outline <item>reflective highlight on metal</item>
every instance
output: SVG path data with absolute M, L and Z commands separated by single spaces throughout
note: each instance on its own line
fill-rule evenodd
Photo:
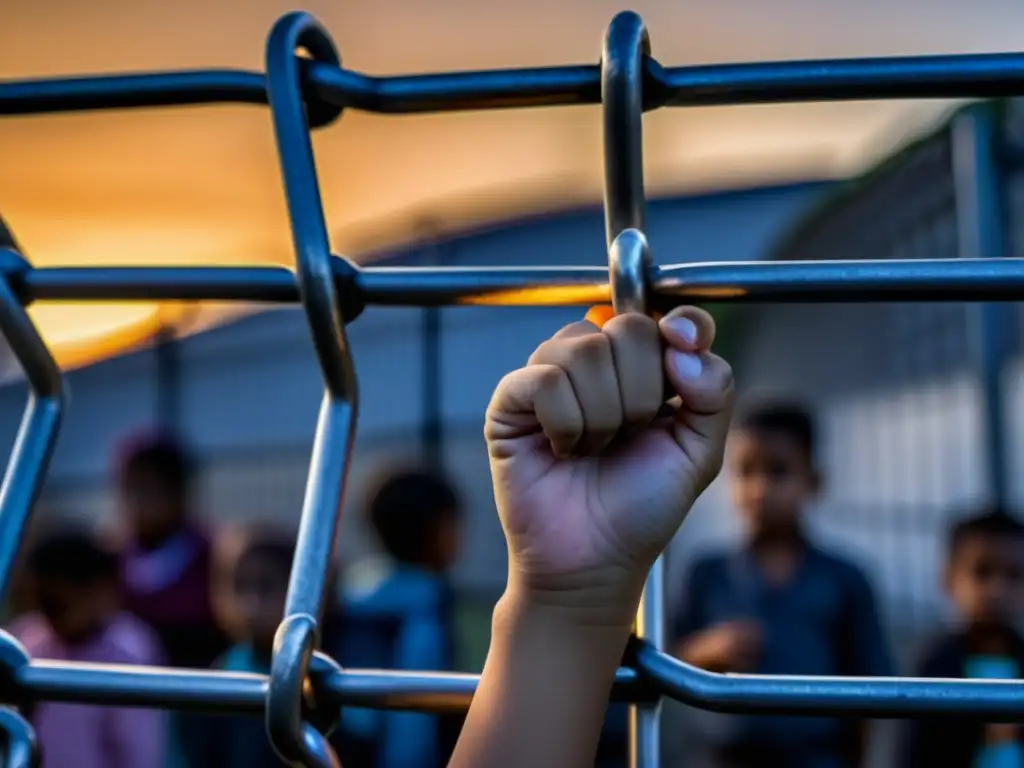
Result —
M 609 272 L 613 308 L 616 313 L 632 312 L 644 314 L 648 312 L 648 279 L 651 257 L 646 236 L 646 205 L 643 175 L 643 116 L 644 96 L 643 69 L 645 58 L 652 54 L 649 36 L 640 16 L 624 11 L 613 20 L 606 34 L 601 62 L 603 125 L 603 149 L 605 172 L 604 196 Z M 632 704 L 629 709 L 630 768 L 653 768 L 660 763 L 660 695 Z M 659 557 L 648 574 L 634 630 L 637 638 L 661 650 L 665 567 L 663 558 Z
M 34 729 L 20 714 L 9 708 L 0 708 L 0 731 L 4 734 L 6 742 L 6 755 L 5 768 L 38 768 L 40 761 L 40 755 Z
M 1011 54 L 724 65 L 670 69 L 653 60 L 643 23 L 633 12 L 617 15 L 608 31 L 600 65 L 376 78 L 344 69 L 329 37 L 311 16 L 297 12 L 281 18 L 267 39 L 266 74 L 229 69 L 0 82 L 0 115 L 222 103 L 269 104 L 274 127 L 296 256 L 295 272 L 279 267 L 199 267 L 33 268 L 17 250 L 0 247 L 0 327 L 25 370 L 32 395 L 0 492 L 0 585 L 5 585 L 55 443 L 64 400 L 61 374 L 24 308 L 36 300 L 223 300 L 302 304 L 326 387 L 311 462 L 286 608 L 269 676 L 202 670 L 159 669 L 32 660 L 9 634 L 0 636 L 0 729 L 5 736 L 7 768 L 30 766 L 37 756 L 33 731 L 14 708 L 42 700 L 264 714 L 272 745 L 289 764 L 325 768 L 338 765 L 324 737 L 344 704 L 435 712 L 467 707 L 479 678 L 473 675 L 342 669 L 315 650 L 358 409 L 357 380 L 344 328 L 367 306 L 540 305 L 586 306 L 611 302 L 617 311 L 661 312 L 684 302 L 1004 301 L 1024 298 L 1024 259 L 998 258 L 998 248 L 979 245 L 973 251 L 992 258 L 652 265 L 644 225 L 641 112 L 659 107 L 820 100 L 1007 96 L 1024 94 L 1024 54 Z M 361 268 L 330 252 L 309 130 L 328 125 L 349 108 L 390 114 L 588 104 L 603 104 L 608 268 Z M 658 762 L 657 701 L 662 694 L 715 711 L 903 717 L 918 715 L 969 715 L 987 720 L 1024 719 L 1023 682 L 779 677 L 713 674 L 681 663 L 664 653 L 664 575 L 660 560 L 650 574 L 637 623 L 635 668 L 619 670 L 613 697 L 634 703 L 633 765 L 652 767 Z M 980 188 L 970 218 L 977 219 L 991 203 Z

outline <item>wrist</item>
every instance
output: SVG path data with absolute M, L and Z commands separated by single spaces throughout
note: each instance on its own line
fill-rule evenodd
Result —
M 591 637 L 603 635 L 627 638 L 632 632 L 642 589 L 630 590 L 614 587 L 573 590 L 540 588 L 510 581 L 498 603 L 494 615 L 496 629 L 510 624 L 543 627 L 552 633 L 564 634 L 568 639 L 577 635 Z
M 499 653 L 511 667 L 526 665 L 534 669 L 538 663 L 538 657 L 543 656 L 548 669 L 543 677 L 550 682 L 561 676 L 578 680 L 582 676 L 592 678 L 592 683 L 600 688 L 610 686 L 612 678 L 621 661 L 632 631 L 632 622 L 606 622 L 603 617 L 595 624 L 589 614 L 584 620 L 575 609 L 569 610 L 508 590 L 499 601 L 494 611 L 491 648 Z

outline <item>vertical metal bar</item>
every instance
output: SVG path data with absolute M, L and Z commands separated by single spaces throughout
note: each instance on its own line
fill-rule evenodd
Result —
M 952 128 L 952 160 L 956 199 L 959 249 L 961 258 L 999 258 L 1006 255 L 1006 236 L 1003 188 L 998 153 L 999 111 L 992 103 L 971 107 L 957 119 Z M 982 393 L 982 416 L 988 491 L 993 502 L 1005 506 L 1008 496 L 1002 377 L 1009 351 L 1010 307 L 1004 303 L 987 302 L 969 307 L 970 337 Z
M 274 26 L 267 43 L 267 86 L 293 238 L 300 295 L 323 378 L 325 389 L 310 464 L 297 544 L 287 591 L 285 615 L 275 639 L 266 715 L 267 729 L 272 745 L 284 761 L 312 768 L 338 768 L 337 759 L 325 738 L 303 719 L 303 693 L 325 601 L 327 577 L 332 563 L 354 435 L 357 404 L 356 375 L 346 336 L 309 130 L 312 125 L 333 119 L 339 112 L 304 102 L 297 50 L 303 48 L 316 60 L 339 64 L 340 59 L 331 39 L 311 15 L 291 12 Z
M 643 139 L 642 126 L 643 104 L 643 58 L 650 53 L 650 41 L 642 20 L 636 13 L 624 12 L 614 17 L 606 34 L 602 57 L 602 105 L 603 109 L 606 231 L 613 302 L 616 312 L 647 312 L 647 270 L 650 260 L 645 233 L 645 194 L 643 176 Z M 660 762 L 660 697 L 654 701 L 631 705 L 629 709 L 629 760 L 632 768 L 657 768 Z M 648 574 L 635 627 L 636 635 L 660 650 L 663 646 L 665 564 L 662 556 L 657 560 Z
M 0 332 L 6 340 L 23 370 L 29 385 L 29 399 L 0 489 L 0 594 L 6 590 L 31 512 L 39 495 L 55 445 L 63 411 L 64 393 L 61 372 L 40 334 L 15 293 L 6 280 L 0 279 Z M 0 248 L 0 262 L 18 264 L 27 270 L 29 266 L 20 255 L 10 249 Z

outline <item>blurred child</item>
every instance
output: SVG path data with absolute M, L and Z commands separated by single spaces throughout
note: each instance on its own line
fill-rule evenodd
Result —
M 232 570 L 230 588 L 231 612 L 236 624 L 238 640 L 216 663 L 216 667 L 227 671 L 269 674 L 276 631 L 284 616 L 289 578 L 295 551 L 295 538 L 273 528 L 254 527 L 239 533 L 242 537 Z M 267 739 L 263 718 L 239 716 L 225 717 L 192 716 L 182 718 L 180 756 L 174 764 L 194 768 L 275 768 L 282 764 Z M 335 610 L 329 605 L 322 622 L 322 647 L 333 656 Z M 345 746 L 335 739 L 334 747 L 343 757 L 347 756 Z M 346 768 L 359 768 L 359 763 L 344 762 Z
M 120 466 L 120 494 L 122 516 L 129 537 L 122 555 L 127 607 L 157 632 L 172 667 L 207 668 L 228 644 L 215 621 L 211 597 L 211 545 L 190 519 L 191 472 L 188 460 L 182 448 L 170 438 L 150 437 L 133 444 L 126 451 Z
M 719 672 L 802 675 L 882 676 L 890 674 L 890 663 L 871 588 L 859 568 L 818 548 L 808 535 L 803 518 L 805 507 L 816 498 L 821 480 L 814 459 L 814 430 L 811 416 L 801 406 L 769 405 L 749 412 L 731 432 L 725 459 L 732 499 L 744 527 L 745 540 L 740 549 L 707 557 L 696 564 L 685 590 L 685 601 L 676 629 L 677 652 L 681 659 L 702 668 Z M 834 718 L 749 716 L 724 719 L 725 728 L 707 746 L 711 764 L 733 768 L 853 768 L 864 760 L 865 723 Z
M 79 662 L 149 665 L 163 663 L 157 640 L 147 626 L 120 610 L 121 593 L 117 555 L 101 548 L 90 536 L 71 533 L 42 537 L 28 559 L 38 612 L 24 615 L 11 630 L 34 658 Z M 159 711 L 62 703 L 37 702 L 31 718 L 42 748 L 44 768 L 161 768 L 165 759 L 166 728 L 165 715 Z
M 344 628 L 340 660 L 343 666 L 447 672 L 454 667 L 454 596 L 446 574 L 457 556 L 461 537 L 461 505 L 456 491 L 443 477 L 423 470 L 393 474 L 378 487 L 369 504 L 367 517 L 381 544 L 393 560 L 393 568 L 360 585 L 349 579 L 343 604 Z M 404 766 L 431 768 L 446 765 L 461 727 L 461 716 L 436 717 L 424 714 L 345 709 L 341 729 L 349 744 L 362 743 L 363 754 L 375 754 L 370 763 L 380 768 L 400 768 Z
M 1024 641 L 1013 626 L 1020 617 L 1024 582 L 1024 525 L 1002 511 L 988 511 L 956 523 L 949 537 L 944 583 L 957 612 L 957 625 L 932 641 L 913 672 L 914 676 L 937 678 L 979 678 L 1020 679 L 1024 670 Z M 1019 768 L 1024 765 L 1024 735 L 1019 725 L 990 725 L 965 717 L 910 722 L 906 730 L 900 765 L 909 768 L 941 766 L 945 768 Z
M 289 575 L 295 547 L 294 540 L 276 531 L 267 529 L 250 531 L 240 548 L 231 577 L 232 612 L 237 621 L 240 640 L 217 661 L 216 666 L 227 671 L 269 674 L 275 633 L 284 615 Z M 184 764 L 190 768 L 275 768 L 282 764 L 268 741 L 263 718 L 242 716 L 220 717 L 189 716 L 181 719 L 181 752 Z

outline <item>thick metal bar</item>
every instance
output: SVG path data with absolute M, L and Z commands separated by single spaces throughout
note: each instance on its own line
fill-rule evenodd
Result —
M 893 678 L 834 678 L 721 675 L 693 668 L 643 643 L 638 650 L 638 672 L 621 668 L 616 678 L 616 699 L 625 700 L 635 697 L 637 685 L 652 682 L 673 698 L 706 709 L 728 713 L 829 714 L 871 717 L 935 716 L 968 713 L 973 717 L 993 721 L 1024 718 L 1024 681 L 924 680 Z M 269 678 L 257 674 L 182 670 L 34 660 L 15 671 L 14 686 L 18 693 L 39 699 L 121 706 L 173 707 L 190 710 L 259 714 L 263 708 Z M 344 669 L 327 677 L 325 699 L 331 703 L 436 712 L 465 708 L 479 679 L 474 675 Z
M 670 306 L 683 302 L 830 303 L 850 302 L 943 301 L 985 301 L 1019 299 L 1024 288 L 1024 260 L 1007 258 L 978 260 L 918 260 L 752 262 L 692 264 L 661 268 L 653 281 L 655 300 Z
M 988 722 L 1024 720 L 1024 681 L 996 681 L 925 679 L 776 676 L 717 674 L 695 668 L 647 645 L 641 645 L 637 652 L 637 667 L 641 677 L 655 683 L 670 697 L 706 710 L 726 713 L 787 715 L 844 715 L 869 718 L 888 718 L 946 716 L 969 717 Z
M 171 266 L 54 267 L 33 269 L 12 278 L 12 286 L 24 303 L 41 300 L 52 301 L 142 301 L 165 300 L 196 301 L 244 301 L 274 303 L 295 303 L 300 300 L 295 274 L 283 266 L 240 266 L 235 267 Z
M 190 670 L 34 660 L 15 671 L 14 685 L 18 693 L 36 699 L 115 706 L 172 707 L 185 710 L 247 714 L 262 714 L 269 682 L 266 675 L 202 670 Z M 334 705 L 371 706 L 376 708 L 430 712 L 458 711 L 467 707 L 479 681 L 479 676 L 468 674 L 345 669 L 327 676 L 322 697 Z M 637 695 L 638 677 L 634 670 L 621 667 L 617 674 L 614 695 L 618 701 Z
M 1018 95 L 1024 92 L 1024 55 L 1017 53 L 838 59 L 730 64 L 666 69 L 656 81 L 664 91 L 664 106 L 700 106 L 821 101 L 957 98 L 989 98 Z
M 992 104 L 976 105 L 957 118 L 952 127 L 953 171 L 958 222 L 959 250 L 962 258 L 999 258 L 1007 253 L 1004 190 L 998 154 L 999 116 Z M 1007 458 L 1002 378 L 1010 352 L 1012 319 L 1011 307 L 1004 303 L 989 302 L 969 306 L 968 313 L 974 357 L 982 394 L 982 421 L 986 455 L 984 464 L 991 501 L 1005 508 L 1008 501 Z
M 640 17 L 631 11 L 614 17 L 605 37 L 601 63 L 601 100 L 603 117 L 604 208 L 606 227 L 606 245 L 610 249 L 614 240 L 624 229 L 633 228 L 645 234 L 646 200 L 643 173 L 643 57 L 651 55 L 649 36 Z
M 1013 96 L 1024 92 L 1024 55 L 1017 53 L 747 63 L 667 68 L 650 59 L 645 60 L 646 106 L 701 106 L 764 103 L 912 98 L 971 98 Z M 375 77 L 320 62 L 303 63 L 308 90 L 325 102 L 371 112 L 398 114 L 591 104 L 600 102 L 600 72 L 598 66 L 588 65 Z M 0 116 L 93 110 L 215 104 L 266 104 L 265 77 L 259 72 L 225 69 L 198 70 L 6 81 L 0 84 Z
M 0 708 L 0 731 L 4 736 L 4 753 L 3 768 L 38 768 L 40 759 L 38 744 L 35 732 L 30 723 L 19 713 L 9 708 Z
M 298 12 L 285 15 L 273 27 L 266 46 L 267 85 L 296 258 L 296 270 L 302 304 L 323 378 L 325 389 L 311 457 L 295 553 L 289 579 L 284 618 L 276 635 L 265 721 L 272 746 L 283 761 L 312 768 L 341 768 L 327 740 L 303 720 L 303 691 L 313 650 L 318 645 L 319 623 L 325 606 L 327 578 L 331 568 L 354 437 L 358 403 L 355 369 L 346 337 L 335 267 L 346 263 L 331 256 L 309 127 L 330 121 L 340 112 L 304 103 L 297 50 L 304 49 L 315 60 L 337 65 L 341 62 L 330 37 L 312 16 Z
M 265 82 L 262 73 L 222 69 L 146 73 L 9 81 L 0 83 L 0 115 L 19 115 L 111 109 L 211 104 L 220 103 L 266 104 Z
M 269 679 L 262 675 L 243 673 L 175 669 L 34 660 L 15 671 L 14 682 L 16 689 L 34 699 L 120 706 L 165 707 L 216 712 L 261 714 L 264 709 Z
M 0 278 L 0 332 L 22 368 L 29 385 L 29 398 L 17 436 L 0 485 L 0 594 L 6 589 L 22 542 L 29 517 L 41 491 L 43 480 L 55 447 L 64 404 L 63 384 L 60 371 L 33 322 L 5 278 Z M 6 268 L 28 269 L 27 263 L 12 250 L 0 248 L 0 258 Z
M 646 238 L 646 200 L 643 173 L 643 152 L 644 62 L 651 52 L 649 36 L 642 20 L 635 12 L 623 12 L 613 19 L 606 34 L 601 58 L 604 179 L 604 207 L 612 304 L 616 313 L 648 311 L 648 279 L 651 260 Z M 631 768 L 656 768 L 660 763 L 660 696 L 629 706 L 629 761 Z M 665 574 L 663 559 L 659 558 L 648 573 L 634 629 L 636 636 L 660 648 Z
M 762 303 L 915 301 L 921 302 L 1018 300 L 1024 293 L 1024 258 L 969 259 L 689 263 L 652 268 L 649 281 L 650 299 L 658 309 L 684 302 Z M 367 305 L 414 306 L 492 305 L 499 306 L 585 306 L 612 301 L 607 269 L 600 267 L 524 268 L 370 267 L 359 270 L 355 283 Z M 294 274 L 284 267 L 135 267 L 35 268 L 11 282 L 21 301 L 71 301 L 235 300 L 274 303 L 296 303 L 300 298 Z M 336 281 L 346 280 L 351 267 L 335 258 Z

